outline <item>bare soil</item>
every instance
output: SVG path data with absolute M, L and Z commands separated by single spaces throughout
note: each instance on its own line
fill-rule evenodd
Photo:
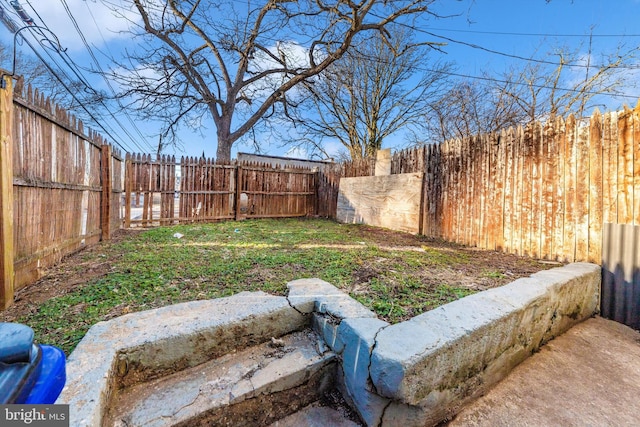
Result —
M 119 255 L 109 251 L 110 245 L 125 240 L 143 231 L 142 229 L 121 229 L 116 231 L 109 242 L 103 242 L 85 248 L 64 258 L 62 262 L 45 270 L 43 277 L 35 283 L 16 291 L 14 298 L 14 304 L 6 310 L 0 313 L 0 321 L 11 322 L 36 311 L 41 304 L 48 300 L 71 292 L 75 289 L 84 285 L 94 279 L 105 276 L 111 272 L 113 264 Z M 82 311 L 82 305 L 74 307 L 77 312 Z M 121 312 L 116 315 L 126 314 Z

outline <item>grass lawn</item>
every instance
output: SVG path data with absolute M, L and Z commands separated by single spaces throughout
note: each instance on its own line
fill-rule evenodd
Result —
M 174 226 L 143 231 L 122 231 L 114 240 L 91 247 L 68 258 L 37 283 L 18 292 L 16 304 L 0 314 L 0 319 L 24 323 L 35 329 L 37 341 L 60 346 L 68 355 L 90 327 L 97 322 L 128 313 L 191 300 L 224 297 L 238 292 L 259 290 L 278 295 L 286 294 L 286 282 L 300 278 L 318 277 L 341 288 L 389 322 L 398 322 L 480 290 L 501 285 L 550 266 L 532 260 L 494 252 L 481 251 L 378 228 L 359 225 L 346 225 L 319 219 L 277 219 Z

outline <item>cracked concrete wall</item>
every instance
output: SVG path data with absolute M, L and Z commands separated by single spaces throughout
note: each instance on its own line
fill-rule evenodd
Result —
M 385 408 L 390 404 L 391 400 L 380 396 L 374 388 L 369 374 L 370 370 L 371 354 L 374 348 L 378 332 L 389 324 L 381 320 L 370 310 L 329 283 L 318 279 L 302 279 L 287 283 L 289 294 L 288 298 L 294 307 L 301 307 L 306 304 L 307 312 L 313 313 L 312 326 L 341 360 L 342 373 L 338 377 L 339 388 L 345 398 L 358 413 L 361 419 L 368 425 L 378 425 Z M 309 301 L 314 301 L 313 307 Z
M 290 300 L 306 301 L 307 309 L 311 310 L 310 300 L 315 299 L 314 327 L 342 360 L 342 390 L 368 426 L 417 426 L 434 425 L 453 415 L 466 403 L 474 399 L 503 378 L 516 366 L 546 342 L 598 311 L 601 267 L 592 264 L 577 263 L 533 274 L 530 278 L 519 279 L 505 286 L 476 294 L 445 305 L 402 323 L 391 325 L 373 317 L 372 313 L 328 283 L 315 279 L 290 282 Z
M 56 403 L 70 404 L 70 418 L 74 426 L 100 426 L 113 389 L 118 388 L 202 363 L 234 349 L 239 349 L 308 327 L 310 318 L 292 307 L 286 298 L 273 296 L 262 292 L 243 292 L 233 296 L 219 299 L 188 302 L 142 312 L 128 314 L 106 322 L 99 322 L 89 330 L 67 361 L 67 383 Z
M 271 296 L 260 292 L 238 294 L 231 297 L 205 301 L 195 301 L 129 315 L 94 325 L 69 358 L 67 366 L 67 384 L 57 403 L 69 403 L 74 427 L 100 425 L 112 388 L 159 376 L 169 371 L 193 366 L 237 348 L 241 348 L 301 329 L 311 324 L 341 361 L 340 388 L 368 426 L 417 426 L 434 425 L 457 412 L 460 407 L 506 376 L 513 368 L 543 344 L 596 312 L 599 304 L 600 267 L 592 264 L 578 263 L 535 274 L 502 287 L 479 293 L 443 306 L 402 323 L 391 325 L 377 318 L 374 313 L 330 284 L 319 279 L 303 279 L 288 283 L 289 292 L 287 298 Z
M 594 264 L 578 263 L 537 273 L 502 287 L 472 295 L 423 314 L 405 322 L 387 327 L 379 333 L 373 353 L 370 374 L 376 390 L 383 396 L 394 401 L 384 413 L 381 425 L 423 426 L 434 425 L 458 412 L 461 406 L 475 399 L 503 378 L 518 364 L 549 340 L 561 334 L 577 323 L 595 314 L 598 310 L 601 268 Z

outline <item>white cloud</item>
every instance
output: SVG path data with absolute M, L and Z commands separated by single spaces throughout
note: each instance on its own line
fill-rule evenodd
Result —
M 136 21 L 136 15 L 130 10 L 130 5 L 125 9 L 121 9 L 118 14 L 98 0 L 66 0 L 67 5 L 88 43 L 99 47 L 104 46 L 113 40 L 125 38 L 130 20 Z M 30 17 L 35 20 L 37 25 L 43 25 L 37 15 L 41 17 L 45 24 L 58 37 L 63 48 L 67 48 L 70 52 L 84 50 L 85 47 L 75 27 L 61 1 L 48 1 L 32 2 L 37 14 L 23 1 L 21 4 Z M 16 14 L 11 17 L 19 24 Z
M 308 49 L 293 41 L 284 41 L 282 42 L 277 42 L 275 45 L 268 48 L 269 52 L 274 56 L 278 58 L 284 58 L 286 63 L 289 68 L 305 67 L 309 67 L 308 54 Z M 255 59 L 252 64 L 252 65 L 255 70 L 265 70 L 281 66 L 276 61 L 264 52 L 259 52 L 255 55 Z
M 345 148 L 340 142 L 336 141 L 328 141 L 324 143 L 323 148 L 326 154 L 331 157 L 335 159 L 339 158 L 341 154 L 341 153 L 345 151 Z

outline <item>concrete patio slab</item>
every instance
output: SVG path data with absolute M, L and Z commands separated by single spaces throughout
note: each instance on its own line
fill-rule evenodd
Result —
M 466 426 L 516 427 L 521 426 L 639 426 L 640 398 L 640 333 L 618 323 L 597 317 L 577 325 L 561 336 L 551 341 L 538 352 L 514 369 L 508 377 L 498 384 L 484 396 L 467 407 L 448 423 L 449 427 Z

